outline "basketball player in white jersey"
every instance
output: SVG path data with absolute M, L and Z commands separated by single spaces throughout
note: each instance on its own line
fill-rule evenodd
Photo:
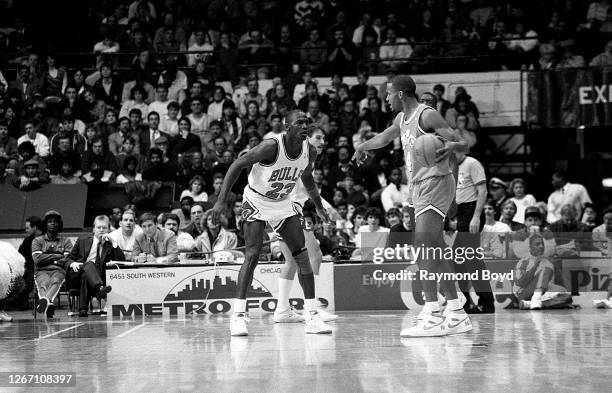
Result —
M 446 122 L 436 110 L 417 101 L 415 83 L 409 76 L 399 75 L 394 78 L 387 88 L 387 100 L 394 111 L 401 111 L 394 120 L 392 125 L 382 133 L 358 146 L 355 153 L 354 158 L 359 165 L 364 162 L 368 151 L 384 147 L 400 136 L 404 152 L 408 178 L 414 207 L 415 223 L 414 244 L 417 246 L 446 248 L 443 238 L 443 227 L 444 219 L 455 198 L 455 181 L 449 157 L 455 152 L 467 152 L 467 144 Z M 444 317 L 440 312 L 437 294 L 437 280 L 421 280 L 427 301 L 416 325 L 402 330 L 400 335 L 404 337 L 437 336 L 467 332 L 473 328 L 457 294 L 455 281 L 445 280 L 440 281 L 440 289 L 447 297 L 447 310 Z M 416 139 L 425 134 L 435 132 L 446 144 L 436 152 L 436 164 L 432 167 L 421 166 L 414 158 L 414 147 Z M 451 260 L 434 260 L 426 257 L 418 259 L 419 269 L 432 273 L 454 273 Z
M 294 311 L 289 302 L 289 295 L 298 266 L 287 245 L 281 238 L 280 245 L 285 261 L 281 269 L 279 280 L 279 287 L 278 300 L 273 320 L 277 323 L 291 323 L 304 321 L 304 317 Z M 316 285 L 323 256 L 320 246 L 312 230 L 303 227 L 305 240 L 305 244 L 314 275 Z M 316 125 L 311 125 L 309 128 L 308 142 L 315 147 L 317 155 L 322 153 L 325 142 L 325 135 L 322 129 Z M 299 180 L 291 198 L 294 202 L 297 209 L 301 217 L 303 207 L 310 197 L 302 181 Z M 323 310 L 319 307 L 318 311 L 321 319 L 325 322 L 336 320 L 338 316 Z M 326 210 L 333 208 L 327 201 L 321 199 L 323 205 Z
M 316 149 L 308 143 L 308 121 L 304 112 L 295 110 L 289 113 L 286 118 L 286 133 L 265 140 L 238 159 L 228 169 L 216 203 L 213 209 L 213 218 L 218 219 L 220 213 L 224 211 L 229 192 L 242 170 L 252 166 L 243 195 L 242 215 L 244 220 L 245 250 L 245 260 L 239 272 L 237 295 L 234 305 L 234 312 L 230 321 L 230 331 L 232 336 L 248 336 L 247 322 L 246 295 L 251 285 L 262 245 L 266 222 L 284 239 L 298 265 L 299 280 L 304 292 L 306 333 L 331 333 L 331 328 L 321 320 L 316 309 L 314 277 L 305 246 L 305 241 L 298 213 L 291 199 L 292 192 L 301 179 L 321 218 L 327 221 L 329 217 L 322 204 L 320 196 L 312 177 L 312 168 L 316 155 Z

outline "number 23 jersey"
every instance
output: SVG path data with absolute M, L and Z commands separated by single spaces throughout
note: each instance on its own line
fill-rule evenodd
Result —
M 273 136 L 277 143 L 277 153 L 275 161 L 270 164 L 257 163 L 253 165 L 248 177 L 248 188 L 269 200 L 276 201 L 283 201 L 289 199 L 291 194 L 309 163 L 309 144 L 307 140 L 302 141 L 301 151 L 298 157 L 294 159 L 289 158 L 286 149 L 285 142 L 286 134 Z

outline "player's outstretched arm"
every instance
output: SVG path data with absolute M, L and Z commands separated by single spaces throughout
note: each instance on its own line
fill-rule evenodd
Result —
M 330 221 L 329 215 L 323 205 L 320 195 L 313 178 L 312 174 L 314 165 L 317 155 L 316 148 L 309 144 L 309 153 L 310 161 L 308 165 L 305 169 L 302 175 L 301 180 L 310 198 L 315 205 L 317 213 L 320 217 L 320 218 L 326 222 Z
M 394 120 L 392 125 L 379 134 L 359 145 L 357 147 L 352 160 L 355 160 L 358 165 L 361 165 L 367 157 L 367 153 L 369 150 L 373 150 L 381 148 L 387 145 L 400 136 L 400 118 L 401 114 L 398 114 Z
M 268 139 L 263 141 L 258 145 L 236 160 L 229 168 L 226 174 L 219 194 L 218 199 L 213 208 L 214 213 L 217 214 L 221 212 L 225 209 L 229 192 L 243 169 L 248 168 L 253 165 L 260 162 L 273 162 L 276 156 L 278 147 L 276 141 L 272 139 Z
M 438 111 L 432 110 L 428 110 L 423 112 L 421 119 L 423 130 L 433 130 L 446 141 L 445 146 L 436 151 L 436 162 L 439 162 L 447 158 L 453 152 L 468 152 L 468 144 L 460 135 L 456 130 L 452 129 Z

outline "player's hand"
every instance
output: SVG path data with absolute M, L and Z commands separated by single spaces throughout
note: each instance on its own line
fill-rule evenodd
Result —
M 323 223 L 327 223 L 331 222 L 329 215 L 325 208 L 324 208 L 321 206 L 316 208 L 316 212 L 323 222 Z
M 74 272 L 78 272 L 79 271 L 82 264 L 83 263 L 73 262 L 72 262 L 70 266 L 70 267 Z
M 446 145 L 441 148 L 437 150 L 436 151 L 436 155 L 435 162 L 437 163 L 442 161 L 446 159 L 450 156 L 451 152 L 451 149 Z
M 471 233 L 479 233 L 480 225 L 480 217 L 473 217 L 470 222 L 469 227 L 470 234 Z
M 367 151 L 363 151 L 358 146 L 351 160 L 354 160 L 358 166 L 360 166 L 364 163 L 367 158 L 368 154 Z

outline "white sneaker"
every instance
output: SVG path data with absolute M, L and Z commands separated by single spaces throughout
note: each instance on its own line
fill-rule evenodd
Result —
M 247 324 L 249 320 L 248 314 L 244 313 L 235 313 L 231 316 L 230 323 L 230 330 L 231 336 L 247 336 L 248 334 Z
M 14 318 L 9 315 L 4 311 L 0 311 L 0 322 L 12 322 Z
M 602 299 L 600 300 L 593 300 L 593 303 L 595 307 L 599 309 L 603 309 L 612 308 L 612 302 L 606 299 Z
M 462 292 L 458 292 L 457 295 L 458 295 L 458 299 L 460 303 L 462 308 L 463 308 L 467 300 L 465 296 Z M 448 302 L 442 314 L 443 317 L 446 317 L 452 311 L 448 306 Z
M 275 323 L 296 323 L 304 321 L 304 317 L 300 314 L 296 313 L 292 306 L 290 308 L 280 311 L 276 310 L 274 313 L 273 319 Z
M 530 309 L 533 310 L 541 310 L 542 308 L 542 302 L 541 298 L 536 299 L 532 298 L 530 302 Z
M 334 314 L 331 313 L 321 309 L 318 309 L 317 311 L 320 318 L 323 322 L 328 322 L 335 321 L 338 317 L 338 315 Z
M 447 334 L 445 330 L 444 324 L 445 318 L 439 315 L 425 314 L 424 315 L 422 311 L 419 315 L 423 314 L 423 318 L 415 325 L 409 328 L 403 329 L 400 333 L 400 337 L 424 337 L 443 336 Z
M 454 312 L 450 311 L 444 320 L 444 326 L 446 331 L 448 335 L 463 333 L 467 332 L 472 330 L 472 325 L 468 315 L 464 311 L 458 312 Z
M 314 311 L 315 312 L 308 312 L 311 317 L 305 320 L 306 325 L 305 330 L 306 334 L 328 334 L 332 333 L 331 327 L 321 320 L 318 312 Z

